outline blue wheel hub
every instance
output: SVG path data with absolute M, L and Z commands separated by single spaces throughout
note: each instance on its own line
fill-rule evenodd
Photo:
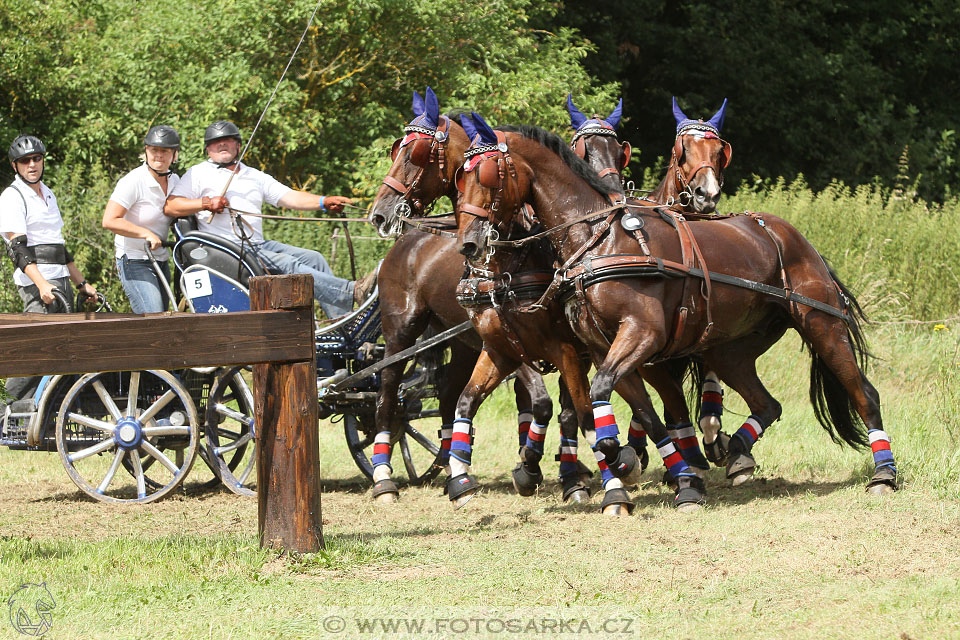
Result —
M 143 440 L 143 427 L 141 423 L 134 418 L 127 416 L 118 421 L 117 425 L 114 431 L 114 436 L 119 447 L 126 450 L 130 450 L 138 448 Z

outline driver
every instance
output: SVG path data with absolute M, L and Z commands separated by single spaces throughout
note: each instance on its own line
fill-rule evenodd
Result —
M 314 296 L 327 316 L 331 318 L 348 313 L 368 296 L 376 282 L 375 271 L 355 282 L 335 276 L 324 257 L 318 252 L 264 239 L 261 217 L 233 218 L 223 210 L 235 205 L 238 211 L 259 214 L 264 203 L 296 210 L 316 210 L 340 212 L 352 199 L 341 196 L 319 196 L 303 191 L 294 190 L 267 174 L 239 162 L 241 135 L 236 125 L 229 121 L 217 121 L 207 127 L 204 136 L 205 151 L 208 159 L 189 168 L 167 199 L 164 211 L 168 216 L 183 217 L 206 211 L 211 213 L 197 216 L 199 230 L 217 235 L 237 243 L 253 254 L 269 272 L 286 274 L 305 273 L 313 276 Z
M 96 290 L 82 275 L 65 246 L 62 232 L 63 222 L 56 198 L 51 190 L 42 181 L 44 171 L 46 148 L 41 140 L 31 135 L 19 135 L 9 146 L 8 157 L 16 176 L 13 181 L 0 195 L 0 232 L 15 268 L 13 276 L 26 313 L 46 313 L 56 310 L 71 312 L 70 281 L 87 297 L 96 297 Z M 12 378 L 7 381 L 7 393 L 16 398 L 24 397 L 33 378 Z M 54 306 L 55 291 L 59 292 L 60 305 Z

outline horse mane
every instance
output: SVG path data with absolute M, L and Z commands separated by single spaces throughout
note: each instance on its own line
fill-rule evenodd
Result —
M 594 169 L 585 161 L 574 154 L 567 143 L 557 135 L 539 127 L 531 125 L 504 125 L 495 128 L 501 131 L 515 133 L 537 142 L 557 154 L 577 176 L 584 180 L 592 188 L 605 198 L 610 203 L 609 192 Z
M 445 116 L 462 127 L 462 116 L 467 115 L 472 112 L 467 109 L 459 108 L 455 108 L 443 114 Z

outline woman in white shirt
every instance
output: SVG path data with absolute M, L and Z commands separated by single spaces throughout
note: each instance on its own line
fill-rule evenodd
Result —
M 105 208 L 101 226 L 116 233 L 115 250 L 117 268 L 123 288 L 135 313 L 153 313 L 166 311 L 169 302 L 166 289 L 159 280 L 146 251 L 145 242 L 149 242 L 149 248 L 169 283 L 169 252 L 160 244 L 167 237 L 172 219 L 164 215 L 163 208 L 167 197 L 178 183 L 179 177 L 169 168 L 176 160 L 180 144 L 179 136 L 171 126 L 159 125 L 151 128 L 144 141 L 146 162 L 119 180 Z

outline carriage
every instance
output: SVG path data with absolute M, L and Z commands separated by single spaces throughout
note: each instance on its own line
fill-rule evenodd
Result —
M 256 429 L 249 367 L 193 368 L 175 371 L 152 370 L 44 376 L 32 397 L 12 403 L 0 418 L 0 444 L 14 450 L 57 451 L 69 476 L 82 491 L 98 501 L 147 503 L 163 498 L 182 484 L 198 456 L 213 474 L 203 485 L 209 487 L 221 482 L 235 494 L 254 495 L 256 455 Z M 422 341 L 404 353 L 384 360 L 377 290 L 353 312 L 316 329 L 319 416 L 342 424 L 349 453 L 362 474 L 372 478 L 371 460 L 376 432 L 374 418 L 380 369 L 399 360 L 411 357 L 400 392 L 404 429 L 397 439 L 410 484 L 431 480 L 441 469 L 435 462 L 441 447 L 425 428 L 436 415 L 436 382 L 443 373 L 443 343 L 468 325 Z M 174 226 L 177 240 L 173 247 L 175 280 L 185 305 L 195 313 L 220 313 L 249 310 L 248 279 L 267 273 L 234 242 L 198 231 L 194 219 L 183 219 Z

